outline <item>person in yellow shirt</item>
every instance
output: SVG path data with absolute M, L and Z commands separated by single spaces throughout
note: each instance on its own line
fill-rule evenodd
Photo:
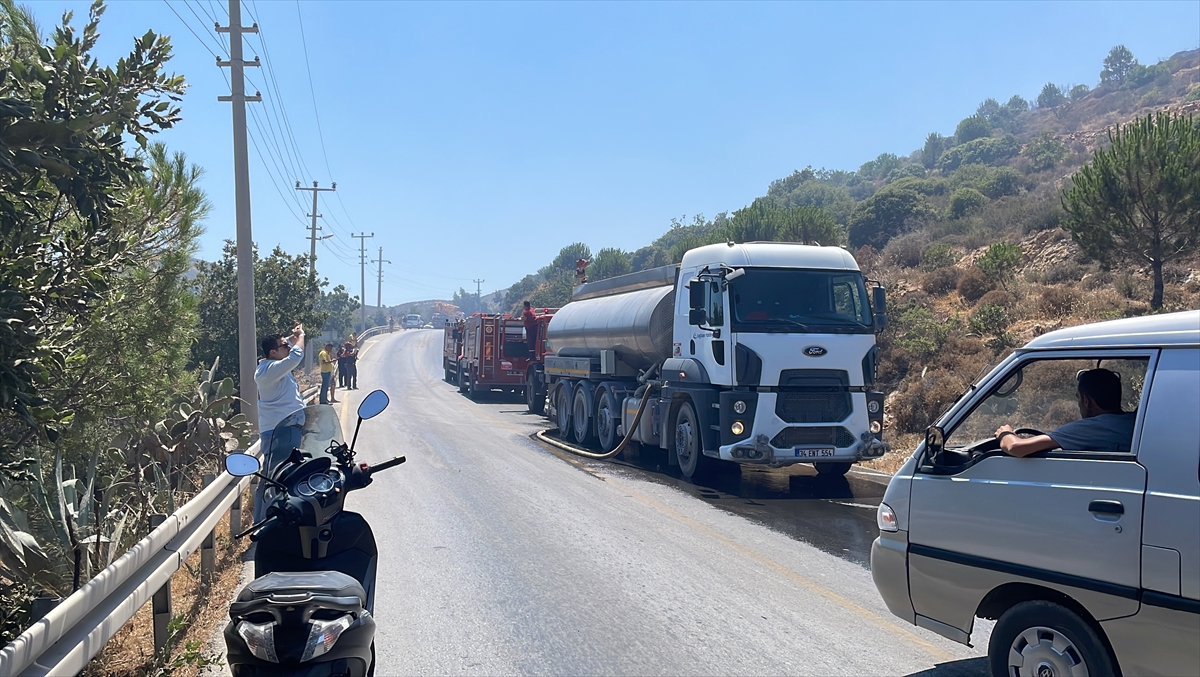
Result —
M 333 379 L 333 374 L 336 363 L 336 356 L 333 343 L 327 343 L 324 348 L 319 354 L 319 360 L 322 383 L 319 398 L 320 404 L 329 404 L 339 402 L 335 398 L 336 386 Z

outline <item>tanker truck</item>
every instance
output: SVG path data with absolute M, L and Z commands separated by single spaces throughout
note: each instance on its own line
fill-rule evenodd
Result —
M 570 302 L 554 314 L 546 329 L 550 353 L 543 359 L 547 414 L 565 438 L 583 446 L 595 443 L 606 453 L 625 441 L 666 450 L 669 463 L 689 479 L 702 466 L 719 461 L 777 466 L 811 462 L 820 475 L 844 475 L 855 462 L 883 455 L 883 393 L 874 391 L 877 349 L 874 336 L 887 322 L 885 291 L 879 283 L 866 280 L 853 257 L 842 248 L 783 243 L 711 244 L 687 251 L 679 265 L 651 269 L 577 286 Z

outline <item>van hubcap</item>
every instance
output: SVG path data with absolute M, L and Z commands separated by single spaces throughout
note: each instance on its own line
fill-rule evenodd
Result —
M 1081 654 L 1070 639 L 1060 632 L 1046 627 L 1034 627 L 1026 630 L 1015 638 L 1009 651 L 1009 674 L 1021 677 L 1088 677 L 1089 673 Z

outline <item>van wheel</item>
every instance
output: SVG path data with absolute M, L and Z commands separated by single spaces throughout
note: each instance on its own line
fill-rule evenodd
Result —
M 1112 675 L 1117 673 L 1108 650 L 1093 628 L 1075 613 L 1063 606 L 1043 600 L 1021 602 L 1003 614 L 995 626 L 989 640 L 988 655 L 991 674 L 995 677 L 1007 676 Z
M 676 415 L 674 429 L 674 449 L 679 468 L 682 475 L 689 479 L 693 477 L 699 465 L 702 454 L 701 445 L 701 432 L 698 426 L 697 417 L 690 402 L 685 402 L 680 408 Z
M 827 477 L 840 477 L 846 475 L 851 468 L 853 464 L 848 462 L 815 462 L 813 465 L 819 475 Z
M 565 381 L 556 385 L 555 393 L 556 422 L 559 430 L 559 436 L 566 440 L 570 433 L 571 388 L 569 382 Z

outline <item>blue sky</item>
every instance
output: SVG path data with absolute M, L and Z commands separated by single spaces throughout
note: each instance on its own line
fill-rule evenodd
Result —
M 1035 97 L 1045 83 L 1096 85 L 1104 55 L 1120 42 L 1145 64 L 1200 45 L 1200 2 L 832 3 L 511 3 L 272 2 L 245 2 L 243 24 L 257 19 L 263 34 L 246 36 L 247 55 L 270 56 L 270 74 L 250 68 L 248 90 L 261 89 L 267 102 L 252 105 L 263 130 L 251 122 L 251 185 L 254 235 L 262 252 L 279 245 L 292 254 L 308 252 L 309 193 L 295 194 L 294 181 L 338 182 L 338 194 L 321 193 L 322 228 L 336 237 L 318 245 L 318 270 L 358 295 L 360 280 L 356 233 L 366 232 L 369 260 L 384 256 L 383 304 L 448 296 L 482 277 L 484 293 L 507 286 L 546 263 L 570 241 L 635 250 L 668 229 L 671 218 L 736 210 L 764 193 L 769 183 L 807 165 L 851 170 L 884 151 L 907 155 L 933 130 L 947 134 L 985 98 Z M 209 50 L 225 56 L 225 37 L 212 34 L 212 17 L 225 24 L 228 4 L 210 0 L 112 2 L 102 21 L 98 58 L 110 64 L 149 28 L 172 36 L 176 56 L 171 64 L 191 85 L 183 104 L 183 123 L 158 137 L 207 171 L 202 184 L 214 206 L 202 242 L 201 258 L 218 258 L 223 240 L 235 237 L 230 105 L 216 100 L 228 87 Z M 47 33 L 65 8 L 74 10 L 81 25 L 89 3 L 42 0 L 31 5 Z M 367 272 L 367 302 L 376 303 L 375 264 Z M 295 140 L 276 128 L 285 113 Z

